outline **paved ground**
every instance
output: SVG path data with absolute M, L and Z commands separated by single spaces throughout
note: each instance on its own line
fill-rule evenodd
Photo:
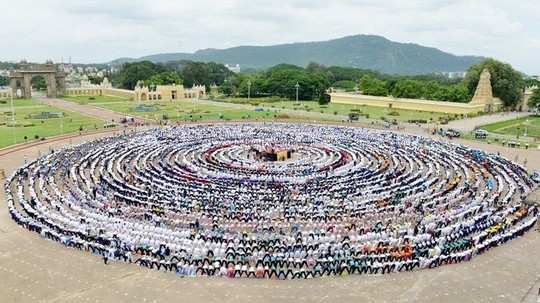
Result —
M 359 276 L 293 281 L 288 281 L 203 278 L 179 278 L 172 274 L 143 269 L 133 265 L 120 264 L 104 265 L 99 258 L 88 253 L 67 248 L 46 240 L 19 227 L 9 219 L 6 208 L 0 207 L 0 302 L 168 302 L 172 301 L 191 302 L 409 302 L 537 302 L 540 285 L 540 232 L 529 232 L 523 237 L 465 263 L 440 267 L 436 269 L 387 275 Z M 10 172 L 23 163 L 25 157 L 32 158 L 49 150 L 70 143 L 76 143 L 106 134 L 95 134 L 77 138 L 72 138 L 34 146 L 11 153 L 0 155 L 0 166 Z M 529 157 L 529 168 L 540 168 L 540 155 L 538 151 L 516 150 L 474 143 L 488 150 L 499 149 L 503 155 L 512 158 L 515 152 L 521 158 Z M 3 205 L 4 193 L 0 191 L 0 204 Z
M 100 258 L 78 251 L 62 247 L 55 243 L 41 239 L 37 236 L 20 228 L 9 219 L 6 211 L 1 211 L 0 216 L 0 295 L 1 302 L 162 302 L 174 300 L 185 300 L 189 302 L 245 302 L 249 301 L 268 302 L 280 301 L 331 302 L 457 302 L 536 302 L 540 284 L 540 259 L 538 253 L 540 246 L 540 234 L 532 231 L 522 238 L 482 255 L 471 262 L 424 271 L 386 275 L 319 279 L 300 281 L 235 280 L 200 278 L 196 279 L 182 279 L 170 274 L 152 271 L 124 264 L 103 265 Z M 4 168 L 8 173 L 23 163 L 25 158 L 33 158 L 53 148 L 106 135 L 96 134 L 49 142 L 11 153 L 0 152 L 0 168 Z M 75 111 L 106 120 L 120 120 L 124 115 L 90 106 L 77 104 L 56 99 L 46 99 L 46 103 L 68 110 Z M 531 170 L 540 168 L 540 153 L 535 150 L 528 151 L 505 148 L 498 146 L 466 142 L 490 151 L 497 150 L 511 159 L 528 159 L 528 166 Z M 425 133 L 422 128 L 406 127 L 406 132 Z M 491 123 L 479 120 L 468 124 Z M 505 116 L 496 119 L 510 119 L 514 117 Z M 5 198 L 0 192 L 0 202 Z
M 515 112 L 507 113 L 503 112 L 494 114 L 480 116 L 468 119 L 451 121 L 445 128 L 451 128 L 465 132 L 469 132 L 473 130 L 477 127 L 482 125 L 489 124 L 512 119 L 524 117 L 530 115 L 530 113 L 520 112 Z

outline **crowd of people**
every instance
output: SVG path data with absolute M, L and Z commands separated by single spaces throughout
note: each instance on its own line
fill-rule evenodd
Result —
M 381 274 L 427 268 L 465 261 L 524 233 L 535 225 L 538 209 L 522 202 L 537 185 L 528 175 L 525 168 L 500 156 L 417 136 L 357 128 L 300 124 L 252 124 L 246 123 L 166 127 L 101 139 L 55 151 L 23 166 L 11 175 L 5 185 L 10 215 L 15 222 L 27 229 L 64 245 L 102 255 L 104 262 L 122 261 L 157 270 L 170 271 L 182 276 L 210 276 L 291 279 L 353 274 Z M 281 146 L 294 152 L 285 161 L 269 161 L 253 155 L 254 148 L 277 148 Z

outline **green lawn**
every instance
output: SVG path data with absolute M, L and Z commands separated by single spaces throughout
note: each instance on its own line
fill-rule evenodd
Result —
M 319 105 L 318 102 L 310 101 L 297 102 L 276 98 L 252 98 L 249 103 L 246 98 L 228 98 L 221 100 L 222 102 L 257 106 L 262 112 L 249 109 L 228 108 L 227 104 L 208 105 L 189 100 L 184 100 L 175 102 L 159 101 L 133 102 L 125 99 L 107 96 L 77 96 L 64 99 L 84 104 L 93 105 L 134 116 L 152 119 L 162 119 L 165 115 L 169 120 L 177 121 L 230 120 L 255 119 L 273 119 L 280 118 L 328 121 L 340 121 L 351 112 L 356 112 L 367 118 L 374 119 L 385 118 L 389 120 L 395 119 L 401 122 L 412 120 L 438 121 L 446 115 L 439 113 L 394 109 L 379 107 L 336 104 Z M 314 113 L 325 114 L 318 117 L 309 114 L 279 113 L 282 109 L 297 110 Z M 141 105 L 147 107 L 151 110 L 147 112 L 136 109 Z
M 76 102 L 76 103 L 83 104 L 98 105 L 102 103 L 121 102 L 125 102 L 130 101 L 124 98 L 109 96 L 71 96 L 67 97 L 64 97 L 65 100 Z
M 42 104 L 37 101 L 25 99 L 14 100 L 15 120 L 15 126 L 9 126 L 12 125 L 11 107 L 9 101 L 6 103 L 0 102 L 0 148 L 19 143 L 36 139 L 36 135 L 39 138 L 54 136 L 64 133 L 77 132 L 81 127 L 85 130 L 99 128 L 103 127 L 103 122 L 99 120 L 80 115 L 76 113 L 63 111 L 57 108 Z M 34 116 L 44 112 L 55 113 L 61 113 L 60 118 L 55 118 L 43 119 L 37 118 Z
M 510 135 L 523 137 L 526 133 L 528 137 L 540 137 L 540 116 L 532 116 L 523 118 L 509 120 L 490 124 L 482 126 L 481 128 L 494 133 L 506 135 Z
M 297 103 L 294 101 L 277 101 L 273 98 L 269 103 L 267 99 L 251 99 L 251 104 L 257 105 L 265 108 L 276 109 L 292 109 L 327 114 L 335 114 L 345 116 L 352 112 L 356 112 L 372 119 L 380 119 L 383 117 L 389 120 L 395 119 L 398 121 L 405 122 L 409 120 L 428 120 L 432 119 L 436 121 L 446 116 L 445 114 L 420 111 L 393 109 L 381 107 L 341 104 L 330 103 L 326 105 L 321 105 L 317 102 L 313 101 L 301 101 Z M 229 98 L 224 101 L 235 103 L 247 103 L 246 98 Z
M 240 109 L 230 108 L 226 105 L 210 105 L 198 103 L 196 101 L 186 100 L 173 102 L 167 101 L 153 101 L 137 102 L 124 99 L 106 96 L 96 96 L 94 101 L 85 96 L 79 97 L 69 97 L 64 99 L 84 104 L 93 105 L 104 108 L 123 113 L 130 116 L 136 116 L 150 119 L 161 120 L 165 115 L 168 120 L 177 121 L 206 121 L 256 119 L 269 119 L 284 118 L 299 119 L 302 117 L 289 115 L 287 116 L 280 114 L 269 108 L 263 111 L 258 111 L 247 109 Z M 142 111 L 143 107 L 149 109 L 149 111 Z

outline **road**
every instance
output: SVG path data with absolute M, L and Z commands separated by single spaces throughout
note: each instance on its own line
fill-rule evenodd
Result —
M 506 113 L 498 113 L 487 115 L 479 116 L 472 118 L 450 121 L 444 128 L 450 128 L 465 132 L 469 132 L 482 125 L 484 125 L 514 119 L 529 116 L 531 113 L 521 112 L 514 112 Z

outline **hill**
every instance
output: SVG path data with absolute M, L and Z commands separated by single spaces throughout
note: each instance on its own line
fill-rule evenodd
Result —
M 154 62 L 163 62 L 181 60 L 189 60 L 207 62 L 211 61 L 226 64 L 240 64 L 242 68 L 265 68 L 283 63 L 305 66 L 311 62 L 315 62 L 329 66 L 341 66 L 375 70 L 380 72 L 392 74 L 421 74 L 443 72 L 457 72 L 466 71 L 468 67 L 481 61 L 484 57 L 470 56 L 458 56 L 433 48 L 411 43 L 402 43 L 391 41 L 383 37 L 371 35 L 356 35 L 327 41 L 295 43 L 267 46 L 241 46 L 225 49 L 209 49 L 199 50 L 194 53 L 171 53 L 146 56 L 137 59 L 129 58 L 117 59 L 111 63 L 117 63 L 146 60 Z

